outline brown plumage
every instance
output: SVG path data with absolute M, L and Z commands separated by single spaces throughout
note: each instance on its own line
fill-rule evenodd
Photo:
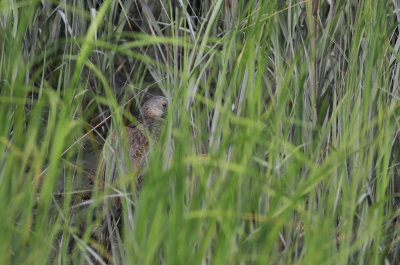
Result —
M 125 127 L 128 147 L 127 154 L 129 158 L 130 165 L 125 165 L 122 150 L 123 146 L 115 130 L 107 140 L 103 148 L 102 157 L 99 168 L 101 176 L 101 184 L 102 186 L 113 183 L 118 177 L 117 166 L 115 165 L 118 161 L 121 165 L 124 172 L 119 172 L 121 173 L 128 174 L 127 170 L 131 170 L 136 171 L 142 167 L 148 152 L 149 140 L 149 136 L 153 141 L 157 140 L 160 133 L 163 122 L 163 118 L 167 110 L 168 102 L 166 98 L 161 96 L 155 96 L 146 101 L 141 108 L 140 117 L 138 118 L 139 124 L 134 127 Z
M 149 141 L 156 141 L 159 136 L 162 126 L 165 114 L 167 110 L 168 102 L 166 98 L 161 96 L 155 96 L 146 101 L 143 105 L 140 111 L 139 124 L 134 127 L 125 127 L 127 142 L 122 142 L 121 137 L 118 137 L 116 130 L 108 138 L 103 148 L 102 156 L 99 165 L 99 170 L 98 175 L 100 179 L 100 190 L 110 187 L 115 190 L 115 183 L 119 176 L 123 176 L 133 172 L 133 176 L 139 176 L 138 170 L 144 166 L 149 150 Z M 119 222 L 121 207 L 120 197 L 115 197 L 110 202 L 109 198 L 104 199 L 103 210 L 103 225 L 102 240 L 106 247 L 114 252 L 113 247 L 117 245 L 118 236 L 116 228 Z M 136 177 L 135 184 L 137 192 L 140 190 L 140 178 Z

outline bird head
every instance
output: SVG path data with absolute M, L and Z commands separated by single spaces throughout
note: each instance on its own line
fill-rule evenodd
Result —
M 145 119 L 151 119 L 158 120 L 163 118 L 167 112 L 168 102 L 167 98 L 166 98 L 162 96 L 154 96 L 147 100 L 143 105 L 141 109 L 142 109 L 142 114 Z

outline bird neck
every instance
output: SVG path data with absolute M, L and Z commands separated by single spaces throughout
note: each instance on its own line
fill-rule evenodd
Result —
M 149 134 L 153 137 L 158 138 L 158 137 L 160 134 L 163 122 L 163 119 L 158 119 L 147 117 L 143 117 L 145 118 L 140 118 L 138 119 L 139 123 L 143 126 L 143 129 L 147 130 Z

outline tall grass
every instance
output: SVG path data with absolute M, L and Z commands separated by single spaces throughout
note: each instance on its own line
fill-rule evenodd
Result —
M 114 0 L 94 1 L 18 1 L 0 0 L 0 264 L 344 264 L 398 264 L 400 260 L 398 215 L 399 191 L 399 80 L 400 44 L 398 24 L 400 20 L 398 1 L 317 1 L 206 0 L 202 1 L 118 1 Z M 143 100 L 154 94 L 164 94 L 170 102 L 166 123 L 159 141 L 151 145 L 152 151 L 145 168 L 141 170 L 145 180 L 139 195 L 132 184 L 138 171 L 122 176 L 119 185 L 104 192 L 91 191 L 97 182 L 96 161 L 109 131 L 137 121 L 134 116 Z M 123 213 L 118 247 L 108 251 L 96 238 L 102 221 L 99 213 L 103 200 L 113 196 L 121 197 Z

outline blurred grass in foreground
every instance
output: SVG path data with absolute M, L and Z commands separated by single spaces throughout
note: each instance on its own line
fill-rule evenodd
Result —
M 167 0 L 151 1 L 20 1 L 0 0 L 0 221 L 0 264 L 153 264 L 397 264 L 400 258 L 398 214 L 399 192 L 399 82 L 400 42 L 398 25 L 400 18 L 397 1 L 316 1 L 250 1 L 226 0 L 180 1 L 185 6 Z M 102 221 L 95 215 L 101 199 L 112 194 L 93 194 L 88 201 L 88 179 L 93 180 L 95 164 L 88 159 L 90 154 L 96 157 L 111 126 L 118 128 L 135 120 L 131 114 L 148 94 L 164 94 L 171 102 L 165 129 L 149 160 L 141 196 L 132 196 L 132 185 L 120 193 L 124 209 L 120 249 L 107 254 L 92 236 Z M 132 183 L 132 173 L 120 180 Z

